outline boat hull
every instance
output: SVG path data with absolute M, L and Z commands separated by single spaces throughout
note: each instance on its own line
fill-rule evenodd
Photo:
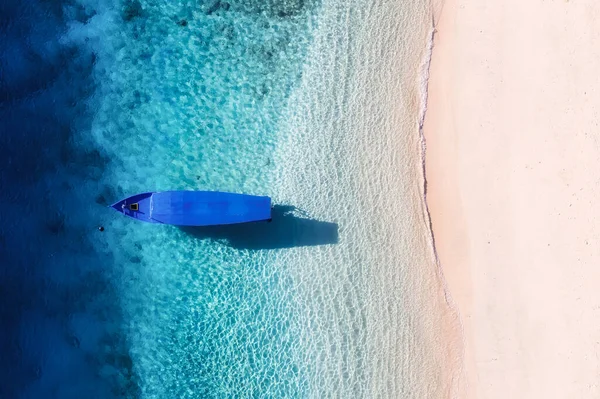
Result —
M 271 198 L 264 196 L 258 196 L 234 193 L 210 191 L 166 191 L 143 193 L 128 197 L 110 206 L 128 217 L 150 223 L 175 225 L 180 226 L 201 226 L 224 225 L 262 221 L 271 219 Z

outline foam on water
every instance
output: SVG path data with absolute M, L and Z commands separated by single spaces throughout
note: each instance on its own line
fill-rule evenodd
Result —
M 340 223 L 340 245 L 316 248 L 299 248 L 278 254 L 277 263 L 286 266 L 297 286 L 304 311 L 300 313 L 302 360 L 312 395 L 330 397 L 439 397 L 450 388 L 444 368 L 448 366 L 441 337 L 447 326 L 444 320 L 447 309 L 440 287 L 424 201 L 424 185 L 420 135 L 423 61 L 430 53 L 431 13 L 428 1 L 396 2 L 331 1 L 324 2 L 300 84 L 292 95 L 288 112 L 281 125 L 276 161 L 280 178 L 276 187 L 278 200 L 296 204 L 312 215 Z

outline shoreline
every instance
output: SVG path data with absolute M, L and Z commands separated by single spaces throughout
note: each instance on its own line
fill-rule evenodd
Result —
M 425 222 L 429 231 L 436 271 L 443 297 L 447 307 L 447 332 L 444 336 L 445 344 L 448 349 L 445 357 L 451 362 L 450 371 L 447 378 L 449 391 L 447 398 L 458 398 L 475 397 L 469 391 L 469 386 L 467 378 L 468 369 L 465 361 L 466 341 L 462 309 L 452 295 L 452 287 L 457 288 L 452 275 L 448 276 L 445 268 L 440 259 L 436 237 L 440 230 L 437 220 L 435 229 L 430 205 L 437 209 L 439 198 L 430 196 L 428 190 L 432 179 L 437 184 L 436 176 L 432 177 L 428 171 L 431 161 L 426 130 L 433 127 L 438 105 L 439 85 L 438 79 L 442 74 L 439 69 L 444 66 L 438 59 L 442 49 L 443 55 L 447 57 L 446 40 L 442 41 L 443 45 L 440 49 L 439 28 L 443 30 L 444 37 L 448 26 L 448 14 L 454 12 L 455 0 L 442 0 L 433 5 L 430 37 L 427 44 L 425 56 L 421 68 L 421 105 L 418 124 L 421 147 L 421 152 L 423 179 L 423 197 Z M 430 116 L 428 109 L 430 105 L 434 106 L 434 116 Z
M 596 266 L 600 261 L 600 211 L 593 206 L 600 193 L 597 183 L 600 177 L 600 140 L 596 139 L 600 119 L 595 111 L 600 101 L 600 79 L 595 72 L 600 68 L 599 23 L 600 5 L 589 0 L 546 3 L 540 0 L 527 3 L 511 0 L 482 5 L 474 0 L 446 0 L 436 16 L 434 43 L 429 74 L 427 101 L 422 132 L 425 142 L 425 205 L 430 215 L 434 247 L 446 290 L 459 315 L 463 335 L 464 351 L 457 398 L 533 398 L 597 397 L 600 391 L 594 371 L 600 369 L 600 344 L 596 341 L 600 325 L 599 271 Z
M 427 147 L 427 140 L 425 134 L 424 127 L 428 112 L 431 73 L 432 69 L 432 61 L 437 43 L 438 24 L 444 6 L 443 1 L 433 5 L 431 24 L 429 35 L 420 69 L 420 106 L 418 124 L 421 157 L 423 208 L 424 222 L 428 231 L 439 290 L 437 296 L 444 299 L 445 307 L 443 318 L 444 332 L 440 347 L 444 347 L 444 358 L 448 367 L 443 380 L 446 388 L 444 397 L 451 399 L 465 397 L 466 388 L 465 384 L 464 351 L 465 347 L 464 336 L 464 329 L 459 308 L 452 297 L 444 271 L 439 259 L 431 214 L 428 201 Z

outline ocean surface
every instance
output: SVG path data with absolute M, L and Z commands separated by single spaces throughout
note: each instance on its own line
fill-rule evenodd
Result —
M 426 76 L 432 30 L 430 1 L 324 0 L 169 1 L 165 0 L 3 0 L 0 9 L 0 398 L 426 398 L 447 397 L 450 387 L 446 333 L 448 310 L 440 281 L 424 198 L 423 149 L 419 128 L 424 109 Z M 272 196 L 275 205 L 273 223 L 209 229 L 148 225 L 126 219 L 105 206 L 137 192 L 169 189 L 222 190 Z

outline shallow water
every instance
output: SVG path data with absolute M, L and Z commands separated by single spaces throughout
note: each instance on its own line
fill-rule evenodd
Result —
M 0 24 L 5 34 L 0 48 L 13 62 L 2 59 L 2 220 L 2 317 L 5 327 L 0 336 L 5 357 L 0 380 L 0 396 L 29 398 L 132 397 L 149 398 L 272 397 L 435 397 L 443 389 L 439 322 L 443 312 L 423 197 L 422 156 L 418 127 L 421 98 L 420 72 L 431 28 L 429 2 L 417 0 L 404 4 L 356 0 L 241 2 L 91 1 L 67 3 L 5 3 Z M 211 189 L 271 195 L 276 203 L 273 223 L 212 229 L 182 229 L 133 223 L 103 206 L 124 196 L 143 191 L 167 189 Z

